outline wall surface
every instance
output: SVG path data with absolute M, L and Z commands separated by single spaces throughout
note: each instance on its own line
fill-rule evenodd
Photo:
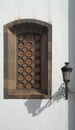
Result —
M 3 130 L 31 130 L 56 130 L 68 130 L 68 104 L 66 100 L 64 100 L 62 91 L 64 90 L 60 87 L 62 83 L 62 76 L 60 68 L 63 66 L 65 61 L 68 61 L 68 0 L 41 0 L 0 0 L 0 129 Z M 41 20 L 45 21 L 52 24 L 52 91 L 53 97 L 51 101 L 49 100 L 22 100 L 18 99 L 6 100 L 3 99 L 4 91 L 3 93 L 4 87 L 4 68 L 3 70 L 4 64 L 3 65 L 4 59 L 4 54 L 3 50 L 4 46 L 3 31 L 3 26 L 8 23 L 15 20 L 22 19 L 26 19 L 24 18 L 29 18 Z
M 75 3 L 75 0 L 69 0 L 69 20 L 68 18 L 69 22 L 69 60 L 71 64 L 71 65 L 73 68 L 73 70 L 71 76 L 70 90 L 69 95 L 68 110 L 68 117 L 69 115 L 68 122 L 69 130 L 75 130 L 75 12 L 74 14 L 75 10 L 75 5 L 74 7 Z

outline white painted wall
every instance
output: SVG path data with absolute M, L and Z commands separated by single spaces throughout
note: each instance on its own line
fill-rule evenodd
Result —
M 3 55 L 3 47 L 4 49 L 3 42 L 3 25 L 12 21 L 19 19 L 31 18 L 45 21 L 49 23 L 52 23 L 53 28 L 52 33 L 52 93 L 55 94 L 62 83 L 62 76 L 60 68 L 63 66 L 65 61 L 68 61 L 68 0 L 20 0 L 0 0 L 0 129 L 3 130 L 31 130 L 56 130 L 68 130 L 68 111 L 67 107 L 68 105 L 66 100 L 62 99 L 61 98 L 58 102 L 56 101 L 60 98 L 58 93 L 54 101 L 44 100 L 22 100 L 18 99 L 6 100 L 3 99 L 3 89 L 4 83 L 3 78 L 4 76 L 3 71 L 3 60 L 4 62 Z

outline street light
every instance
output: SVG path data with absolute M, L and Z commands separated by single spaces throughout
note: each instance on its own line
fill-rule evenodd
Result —
M 68 82 L 70 82 L 70 73 L 71 73 L 73 69 L 69 66 L 69 62 L 66 62 L 64 67 L 61 68 L 63 76 L 63 80 L 65 83 L 65 99 L 68 99 L 68 89 L 69 91 L 68 86 Z

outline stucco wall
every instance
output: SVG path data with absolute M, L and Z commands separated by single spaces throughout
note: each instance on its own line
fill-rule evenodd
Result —
M 67 101 L 63 99 L 65 98 L 59 99 L 62 97 L 61 96 L 58 91 L 63 81 L 62 80 L 62 76 L 60 68 L 63 66 L 65 61 L 68 61 L 68 0 L 56 0 L 7 0 L 0 0 L 0 129 L 3 130 L 21 130 L 48 130 L 68 130 L 68 114 L 67 105 L 68 107 Z M 3 25 L 15 20 L 20 19 L 26 19 L 24 18 L 29 18 L 41 20 L 45 21 L 52 24 L 52 72 L 52 88 L 53 100 L 49 101 L 50 100 L 19 100 L 21 99 L 4 100 L 3 98 L 4 92 L 3 94 L 4 80 L 3 82 L 4 77 L 3 60 L 4 62 L 3 55 L 3 47 L 4 49 L 3 42 L 4 42 L 3 37 Z

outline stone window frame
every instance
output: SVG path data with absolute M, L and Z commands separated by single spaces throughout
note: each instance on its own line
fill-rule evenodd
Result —
M 46 22 L 40 21 L 41 20 L 29 19 L 20 19 L 22 20 L 17 20 L 9 23 L 5 25 L 4 26 L 4 99 L 23 99 L 27 98 L 34 99 L 42 99 L 46 98 L 51 99 L 52 87 L 52 25 Z M 30 90 L 25 90 L 27 91 L 21 90 L 17 90 L 16 87 L 16 40 L 15 27 L 18 27 L 18 25 L 23 24 L 23 25 L 28 24 L 30 24 L 28 23 L 35 25 L 37 24 L 38 27 L 38 25 L 42 28 L 40 29 L 46 28 L 47 30 L 48 39 L 46 40 L 48 40 L 47 51 L 48 55 L 47 60 L 48 69 L 47 67 L 48 72 L 47 79 L 48 80 L 47 89 L 48 92 L 46 94 L 43 90 L 43 93 L 39 93 L 39 92 L 33 89 L 32 91 Z M 19 32 L 19 30 L 23 32 L 23 31 L 22 27 L 20 30 L 16 29 L 17 31 L 17 35 Z M 45 83 L 43 79 L 42 78 L 43 82 L 42 82 L 44 86 L 44 82 Z M 34 29 L 34 32 L 36 32 L 36 29 Z M 38 30 L 39 32 L 39 27 Z M 26 27 L 25 28 L 26 30 Z M 45 80 L 45 77 L 44 78 Z

